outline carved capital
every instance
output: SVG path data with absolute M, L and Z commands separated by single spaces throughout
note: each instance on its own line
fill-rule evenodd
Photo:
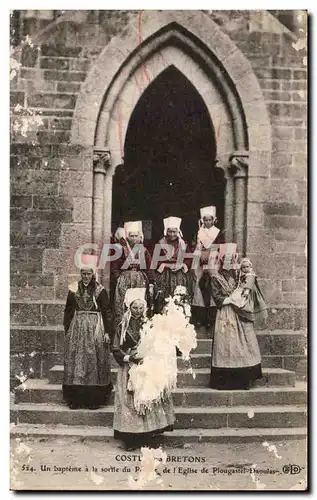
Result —
M 93 154 L 93 168 L 95 173 L 101 173 L 105 175 L 110 167 L 111 165 L 111 154 L 109 149 L 105 148 L 101 149 L 102 148 L 95 148 Z
M 229 159 L 230 163 L 229 168 L 232 172 L 234 178 L 246 178 L 248 175 L 248 170 L 249 162 L 248 153 L 246 152 L 237 152 L 233 154 L 232 154 Z

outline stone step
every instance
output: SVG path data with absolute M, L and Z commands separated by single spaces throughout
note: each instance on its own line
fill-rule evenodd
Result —
M 273 355 L 277 356 L 298 355 L 306 355 L 307 337 L 303 332 L 288 332 L 282 334 L 279 330 L 278 332 L 257 332 L 257 338 L 259 345 L 261 355 Z M 211 338 L 197 338 L 197 346 L 193 353 L 210 353 L 212 340 Z
M 262 355 L 262 367 L 267 368 L 282 368 L 289 369 L 295 371 L 299 363 L 303 363 L 307 359 L 302 356 L 282 356 L 266 355 Z M 209 368 L 211 363 L 211 353 L 195 353 L 191 355 L 191 365 L 193 369 L 202 368 Z M 178 369 L 182 370 L 188 368 L 188 362 L 183 360 L 180 356 L 177 360 L 178 365 Z M 112 361 L 112 366 L 116 368 L 116 363 L 114 359 Z M 62 361 L 57 364 L 61 364 L 64 362 Z
M 199 406 L 203 407 L 210 406 L 214 407 L 225 406 L 230 407 L 237 406 L 288 405 L 304 405 L 307 401 L 307 392 L 306 383 L 302 382 L 297 382 L 295 387 L 260 387 L 252 389 L 248 391 L 222 391 L 206 388 L 197 387 L 191 388 L 187 387 L 181 388 L 176 388 L 173 392 L 173 401 L 176 406 Z M 15 403 L 56 403 L 63 404 L 62 387 L 60 384 L 49 384 L 47 379 L 29 379 L 15 390 Z M 111 396 L 110 404 L 113 404 L 114 398 L 114 391 Z
M 40 378 L 47 378 L 50 368 L 55 365 L 62 365 L 64 361 L 64 357 L 62 353 L 50 353 L 37 357 L 35 354 L 30 360 L 33 376 Z M 284 356 L 264 355 L 262 358 L 262 367 L 283 368 L 296 371 L 296 367 L 305 360 L 307 359 L 302 356 Z M 190 361 L 192 368 L 209 368 L 211 363 L 211 353 L 195 353 L 191 355 L 191 361 Z M 21 371 L 24 371 L 24 367 L 25 359 L 18 356 L 13 356 L 11 359 L 11 368 L 15 373 L 20 374 Z M 187 369 L 189 365 L 188 361 L 184 361 L 180 356 L 177 360 L 178 370 Z M 117 363 L 111 354 L 110 359 L 112 368 L 117 368 Z
M 280 337 L 284 338 L 286 336 L 292 336 L 293 339 L 300 335 L 305 336 L 307 331 L 303 330 L 297 330 L 281 329 L 275 330 L 264 329 L 258 330 L 256 332 L 258 338 L 264 338 L 270 336 L 276 339 L 280 340 Z M 197 339 L 211 339 L 213 335 L 212 330 L 208 328 L 201 326 L 195 326 L 196 334 Z
M 175 429 L 196 429 L 200 428 L 209 429 L 232 428 L 292 428 L 305 427 L 307 423 L 306 407 L 301 405 L 293 406 L 265 406 L 250 408 L 245 406 L 205 408 L 197 407 L 184 407 L 174 406 L 176 419 L 175 424 Z M 10 418 L 11 422 L 18 424 L 44 424 L 49 425 L 53 424 L 99 426 L 112 426 L 113 420 L 113 407 L 105 407 L 95 410 L 83 409 L 71 410 L 65 405 L 21 403 L 11 405 Z
M 28 369 L 32 368 L 33 377 L 46 378 L 51 367 L 57 364 L 63 364 L 63 353 L 59 352 L 50 352 L 46 353 L 40 352 L 29 355 L 21 356 L 17 354 L 11 354 L 10 360 L 11 374 L 20 374 L 22 372 L 28 373 Z M 298 372 L 298 375 L 304 376 L 306 373 L 307 357 L 303 355 L 288 355 L 284 356 L 278 355 L 264 355 L 262 357 L 262 367 L 272 367 L 288 369 Z M 193 368 L 206 368 L 210 367 L 211 352 L 201 353 L 196 352 L 191 355 L 191 364 Z M 183 361 L 180 356 L 178 359 L 178 369 L 184 369 L 189 364 Z M 111 354 L 111 364 L 113 368 L 117 367 L 117 363 Z M 203 346 L 211 349 L 211 344 L 205 344 Z
M 62 325 L 63 321 L 63 314 L 65 306 L 66 294 L 64 300 L 47 300 L 43 299 L 39 300 L 33 299 L 10 299 L 10 314 L 12 324 L 23 325 Z M 298 330 L 306 328 L 307 318 L 307 312 L 306 307 L 302 305 L 290 306 L 286 304 L 270 305 L 267 311 L 268 312 L 267 329 L 271 330 L 286 329 L 293 330 L 294 328 Z
M 306 427 L 277 428 L 236 428 L 214 429 L 176 429 L 172 432 L 166 432 L 162 437 L 162 445 L 169 447 L 177 447 L 191 443 L 224 443 L 257 442 L 281 440 L 292 440 L 305 439 L 307 435 Z M 55 442 L 57 438 L 69 439 L 71 442 L 76 441 L 84 442 L 97 441 L 108 442 L 113 441 L 113 428 L 105 426 L 90 426 L 60 425 L 62 424 L 52 425 L 24 424 L 20 423 L 16 425 L 11 425 L 11 437 L 18 437 L 26 439 L 31 438 L 44 438 L 45 440 Z
M 14 353 L 22 352 L 26 353 L 37 352 L 62 352 L 64 345 L 64 331 L 61 325 L 43 325 L 39 326 L 27 325 L 11 324 L 10 330 L 11 340 L 11 352 Z M 307 342 L 305 330 L 261 330 L 256 332 L 262 356 L 263 355 L 299 355 L 304 354 Z M 195 353 L 210 353 L 211 349 L 211 332 L 202 327 L 196 329 L 198 344 Z
M 288 386 L 295 387 L 295 372 L 278 368 L 263 368 L 262 372 L 263 374 L 263 378 L 256 381 L 256 386 L 265 386 L 269 387 L 282 386 Z M 194 369 L 192 374 L 183 370 L 179 370 L 177 383 L 178 387 L 197 386 L 209 386 L 210 370 L 207 368 Z M 49 383 L 54 384 L 61 384 L 63 380 L 63 375 L 64 369 L 63 365 L 56 365 L 49 370 Z M 114 384 L 117 372 L 117 368 L 112 370 L 113 380 Z

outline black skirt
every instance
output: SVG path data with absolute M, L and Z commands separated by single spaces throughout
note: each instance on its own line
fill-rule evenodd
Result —
M 262 378 L 262 371 L 261 364 L 257 364 L 257 365 L 249 367 L 237 368 L 225 368 L 211 367 L 211 373 L 209 387 L 214 389 L 223 390 L 244 390 L 249 389 L 256 380 Z
M 123 441 L 128 446 L 138 447 L 144 444 L 149 443 L 151 439 L 165 432 L 169 431 L 173 431 L 173 425 L 169 425 L 162 429 L 158 429 L 153 431 L 140 433 L 133 433 L 121 432 L 114 429 L 114 439 Z

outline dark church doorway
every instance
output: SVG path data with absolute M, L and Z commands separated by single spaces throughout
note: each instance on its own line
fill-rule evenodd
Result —
M 163 218 L 170 216 L 182 217 L 182 228 L 185 240 L 192 245 L 198 229 L 199 210 L 202 206 L 213 205 L 217 207 L 218 226 L 223 228 L 224 218 L 224 200 L 225 182 L 223 170 L 215 167 L 216 151 L 215 133 L 205 103 L 195 88 L 185 76 L 172 65 L 157 77 L 148 87 L 139 100 L 130 118 L 124 146 L 124 165 L 117 166 L 113 181 L 112 232 L 125 221 L 134 220 L 143 220 L 145 244 L 151 246 L 163 236 Z

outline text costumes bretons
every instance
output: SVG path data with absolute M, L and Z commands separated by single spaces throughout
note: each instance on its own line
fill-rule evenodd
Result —
M 255 318 L 265 319 L 266 307 L 251 262 L 243 258 L 239 265 L 236 244 L 225 243 L 224 233 L 216 227 L 216 207 L 211 206 L 201 208 L 195 247 L 190 249 L 183 238 L 180 217 L 164 218 L 164 235 L 158 242 L 161 249 L 159 262 L 153 267 L 154 256 L 143 245 L 142 221 L 127 222 L 113 235 L 122 255 L 112 264 L 110 303 L 106 291 L 96 279 L 96 256 L 82 255 L 81 280 L 70 285 L 64 314 L 65 352 L 63 393 L 65 401 L 72 408 L 86 407 L 95 408 L 109 404 L 112 393 L 111 374 L 111 351 L 118 365 L 114 406 L 114 435 L 125 442 L 128 448 L 152 442 L 154 435 L 172 430 L 175 421 L 171 392 L 176 387 L 177 367 L 177 354 L 186 356 L 197 346 L 195 328 L 205 327 L 212 338 L 210 388 L 226 390 L 249 389 L 257 378 L 261 378 L 261 358 L 254 327 Z M 155 382 L 150 368 L 151 362 L 164 376 Z M 160 354 L 157 340 L 168 339 L 169 348 Z M 228 246 L 233 250 L 230 264 L 223 257 Z M 193 250 L 199 250 L 198 265 L 193 266 Z M 138 255 L 142 253 L 144 261 L 142 266 Z M 148 388 L 148 395 L 141 391 Z M 185 258 L 179 259 L 183 251 Z

